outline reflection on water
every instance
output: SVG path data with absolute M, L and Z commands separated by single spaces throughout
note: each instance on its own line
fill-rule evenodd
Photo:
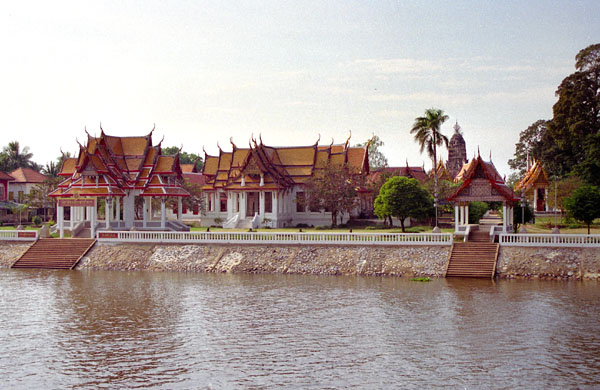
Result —
M 550 282 L 443 279 L 424 284 L 398 278 L 288 276 L 280 275 L 252 275 L 0 270 L 0 305 L 4 319 L 0 325 L 0 375 L 7 388 L 270 388 L 274 387 L 293 388 L 585 388 L 600 384 L 600 284 L 593 282 Z

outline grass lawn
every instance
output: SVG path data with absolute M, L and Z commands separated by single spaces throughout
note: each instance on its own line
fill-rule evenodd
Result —
M 0 226 L 0 230 L 16 230 L 16 227 L 10 226 Z M 25 230 L 38 230 L 42 227 L 27 226 L 26 225 Z
M 531 224 L 529 223 L 525 225 L 528 233 L 539 234 L 550 234 L 554 226 L 556 220 L 557 221 L 561 234 L 587 234 L 587 226 L 583 223 L 571 221 L 566 221 L 565 218 L 559 217 L 550 216 L 546 217 L 536 217 L 535 224 Z M 600 220 L 595 220 L 591 226 L 590 234 L 600 234 Z

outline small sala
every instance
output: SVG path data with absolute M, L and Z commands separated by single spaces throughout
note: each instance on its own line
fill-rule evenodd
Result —
M 502 202 L 503 208 L 502 233 L 513 232 L 513 226 L 514 207 L 518 204 L 519 199 L 513 191 L 507 186 L 491 161 L 486 163 L 479 155 L 463 166 L 456 178 L 460 177 L 462 183 L 452 195 L 448 198 L 448 201 L 454 203 L 455 215 L 455 234 L 460 234 L 465 231 L 467 225 L 469 225 L 469 203 L 473 201 Z
M 162 230 L 189 231 L 189 227 L 182 223 L 182 198 L 190 195 L 183 188 L 183 177 L 178 154 L 171 156 L 161 155 L 161 143 L 153 146 L 152 137 L 153 129 L 147 136 L 123 137 L 106 135 L 102 129 L 99 137 L 93 137 L 88 134 L 86 145 L 80 145 L 79 157 L 71 158 L 64 158 L 60 174 L 64 179 L 50 195 L 57 198 L 57 220 L 60 237 L 64 237 L 64 232 L 67 225 L 73 236 L 80 235 L 94 238 L 97 230 Z M 166 220 L 166 203 L 169 199 L 177 203 L 177 218 L 173 220 Z M 160 201 L 160 219 L 155 221 L 152 217 L 152 198 Z M 98 221 L 98 199 L 104 200 L 104 221 Z M 69 208 L 69 220 L 65 221 L 65 208 Z

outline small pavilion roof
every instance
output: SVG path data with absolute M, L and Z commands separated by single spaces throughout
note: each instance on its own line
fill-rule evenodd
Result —
M 515 190 L 523 190 L 524 192 L 528 192 L 532 189 L 536 187 L 547 187 L 549 184 L 549 180 L 547 174 L 539 161 L 536 160 L 524 176 L 515 186 Z
M 462 183 L 452 195 L 447 199 L 450 201 L 460 200 L 462 198 L 473 198 L 472 200 L 478 200 L 474 198 L 481 197 L 483 200 L 491 200 L 491 198 L 496 198 L 511 202 L 519 201 L 517 197 L 514 193 L 505 183 L 502 177 L 500 176 L 492 162 L 485 162 L 479 155 L 461 169 L 464 173 L 462 177 Z M 469 190 L 475 180 L 481 180 L 489 182 L 489 194 L 477 193 L 471 194 Z M 486 197 L 490 199 L 483 199 Z

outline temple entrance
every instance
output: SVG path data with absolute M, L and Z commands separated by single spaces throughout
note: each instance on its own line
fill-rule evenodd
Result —
M 259 193 L 257 192 L 247 192 L 246 217 L 254 217 L 255 213 L 259 213 Z

